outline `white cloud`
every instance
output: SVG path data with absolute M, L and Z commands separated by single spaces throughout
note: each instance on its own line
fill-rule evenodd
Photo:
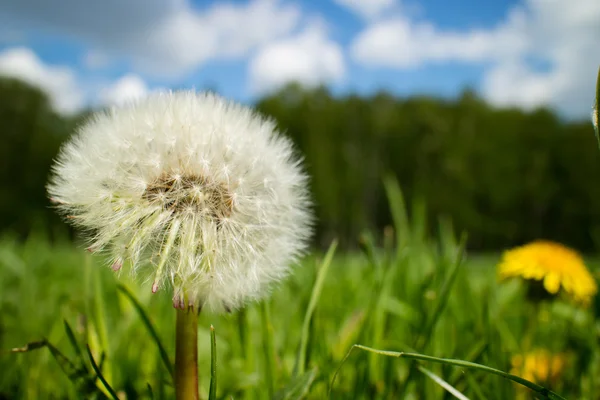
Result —
M 17 78 L 35 86 L 39 87 L 46 92 L 49 96 L 55 109 L 60 112 L 69 113 L 76 111 L 82 106 L 85 98 L 83 92 L 78 85 L 76 76 L 73 70 L 67 67 L 59 66 L 49 66 L 45 64 L 28 48 L 20 47 L 4 50 L 0 55 L 0 75 Z
M 146 83 L 140 76 L 133 74 L 129 74 L 122 77 L 110 85 L 101 90 L 99 97 L 101 103 L 109 105 L 121 105 L 145 96 L 149 91 Z
M 276 89 L 287 83 L 294 81 L 309 86 L 313 86 L 330 81 L 335 81 L 343 78 L 345 71 L 343 52 L 339 45 L 327 37 L 325 30 L 320 24 L 313 24 L 302 33 L 296 36 L 285 39 L 275 41 L 263 47 L 252 59 L 249 66 L 250 85 L 253 91 L 259 93 Z
M 594 96 L 595 81 L 600 60 L 600 49 L 598 45 L 600 34 L 600 3 L 596 0 L 579 0 L 577 4 L 556 0 L 529 0 L 526 7 L 514 11 L 520 13 L 523 23 L 518 25 L 509 26 L 521 40 L 527 44 L 526 51 L 522 51 L 509 58 L 500 60 L 486 71 L 482 87 L 483 94 L 492 102 L 499 105 L 517 105 L 529 109 L 539 105 L 552 106 L 571 116 L 588 116 L 590 111 Z M 536 68 L 531 59 L 543 64 L 543 68 Z
M 464 31 L 453 31 L 441 30 L 428 22 L 416 22 L 402 16 L 373 23 L 357 36 L 351 46 L 351 55 L 356 62 L 369 66 L 383 66 L 395 68 L 415 68 L 434 63 L 460 62 L 481 64 L 486 67 L 481 90 L 486 98 L 497 105 L 517 105 L 528 109 L 541 105 L 553 106 L 570 115 L 587 115 L 591 104 L 597 67 L 600 62 L 598 39 L 600 35 L 600 2 L 596 0 L 578 0 L 576 4 L 565 0 L 526 0 L 523 4 L 512 8 L 503 21 L 493 28 Z
M 451 61 L 478 62 L 501 59 L 522 51 L 526 49 L 527 42 L 522 40 L 521 33 L 513 28 L 522 26 L 522 19 L 519 13 L 513 13 L 509 18 L 510 28 L 503 24 L 492 30 L 473 30 L 465 32 L 447 31 L 441 31 L 432 24 L 427 22 L 415 22 L 403 15 L 372 24 L 355 38 L 351 46 L 352 57 L 358 62 L 364 65 L 404 68 L 416 68 L 428 63 L 445 63 Z
M 88 105 L 120 105 L 144 96 L 151 91 L 146 83 L 140 76 L 133 74 L 127 74 L 114 81 L 82 80 L 70 67 L 50 65 L 43 62 L 31 49 L 23 47 L 8 48 L 0 53 L 0 76 L 16 78 L 39 88 L 47 94 L 54 109 L 60 113 L 69 114 L 77 112 Z
M 107 0 L 99 2 L 94 0 L 22 0 L 14 2 L 0 2 L 0 26 L 3 22 L 10 23 L 10 27 L 26 29 L 35 24 L 36 28 L 82 41 L 100 52 L 132 61 L 136 66 L 144 70 L 167 75 L 182 74 L 210 59 L 245 56 L 252 50 L 292 31 L 298 25 L 301 15 L 297 7 L 289 4 L 282 4 L 277 0 L 253 0 L 245 4 L 217 2 L 208 9 L 198 10 L 187 0 Z
M 334 0 L 334 2 L 341 6 L 349 9 L 353 12 L 364 18 L 371 19 L 380 16 L 383 12 L 388 10 L 392 8 L 396 5 L 396 0 Z

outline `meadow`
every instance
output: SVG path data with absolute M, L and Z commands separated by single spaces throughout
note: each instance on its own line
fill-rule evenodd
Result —
M 536 380 L 541 385 L 569 399 L 599 398 L 600 352 L 598 345 L 599 324 L 595 319 L 596 305 L 584 310 L 560 297 L 535 302 L 527 297 L 527 285 L 520 281 L 498 282 L 496 268 L 501 253 L 472 254 L 464 250 L 469 237 L 453 229 L 450 219 L 440 218 L 434 231 L 427 230 L 425 204 L 417 204 L 408 215 L 398 185 L 386 182 L 394 224 L 381 232 L 365 232 L 360 236 L 361 250 L 339 251 L 334 241 L 327 252 L 316 251 L 306 256 L 285 282 L 274 290 L 270 300 L 221 317 L 201 312 L 199 327 L 199 351 L 201 396 L 207 399 L 211 377 L 211 324 L 215 331 L 217 399 L 323 399 L 399 399 L 490 399 L 535 398 L 533 392 L 504 378 L 480 370 L 377 354 L 356 348 L 349 353 L 353 344 L 397 352 L 410 352 L 477 363 Z M 109 398 L 113 395 L 97 377 L 101 375 L 120 398 L 172 398 L 173 392 L 169 364 L 173 362 L 175 315 L 168 293 L 151 294 L 149 282 L 133 282 L 124 271 L 118 279 L 101 258 L 85 252 L 82 246 L 65 239 L 50 240 L 42 234 L 32 234 L 24 242 L 7 235 L 0 240 L 0 399 Z M 557 362 L 526 363 L 527 355 L 540 349 L 559 357 Z M 589 268 L 596 272 L 599 263 L 592 257 L 587 260 Z M 9 351 L 29 344 L 31 351 L 18 353 Z

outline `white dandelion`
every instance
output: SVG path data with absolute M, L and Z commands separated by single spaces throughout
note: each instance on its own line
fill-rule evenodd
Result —
M 110 257 L 110 264 L 116 272 L 126 265 L 137 275 L 151 278 L 153 292 L 167 286 L 172 287 L 175 307 L 195 306 L 217 312 L 239 308 L 247 302 L 263 298 L 273 284 L 286 276 L 291 265 L 305 249 L 311 232 L 311 220 L 307 178 L 289 140 L 277 132 L 274 122 L 259 115 L 246 107 L 229 102 L 215 95 L 186 92 L 154 94 L 143 100 L 96 115 L 79 129 L 78 133 L 63 147 L 54 166 L 48 190 L 52 200 L 74 225 L 87 231 L 90 238 L 90 251 L 105 251 Z

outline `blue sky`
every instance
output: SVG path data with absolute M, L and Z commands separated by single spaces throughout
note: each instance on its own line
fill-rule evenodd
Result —
M 568 117 L 588 117 L 590 112 L 597 69 L 600 62 L 600 0 L 349 0 L 241 0 L 221 1 L 159 0 L 21 0 L 0 3 L 0 74 L 18 77 L 41 87 L 49 93 L 57 109 L 68 114 L 90 105 L 119 104 L 152 91 L 167 88 L 214 88 L 224 95 L 247 103 L 292 81 L 298 81 L 308 86 L 325 84 L 335 93 L 355 92 L 367 94 L 384 89 L 403 96 L 415 93 L 454 96 L 466 87 L 475 89 L 493 105 L 531 108 L 548 105 Z

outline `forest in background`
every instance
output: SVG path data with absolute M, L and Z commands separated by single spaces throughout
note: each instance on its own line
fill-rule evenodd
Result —
M 489 105 L 472 91 L 464 91 L 457 99 L 446 99 L 418 96 L 403 98 L 384 93 L 368 96 L 333 96 L 326 88 L 309 89 L 291 85 L 256 102 L 256 108 L 277 121 L 280 129 L 293 139 L 304 158 L 311 182 L 317 217 L 316 245 L 323 248 L 336 236 L 345 247 L 353 247 L 362 231 L 380 232 L 392 222 L 382 180 L 388 174 L 396 176 L 410 204 L 426 204 L 431 229 L 435 228 L 439 214 L 451 217 L 456 229 L 469 232 L 469 249 L 482 251 L 496 250 L 541 238 L 556 240 L 585 251 L 600 250 L 600 154 L 590 121 L 565 121 L 547 108 L 526 112 L 519 109 L 499 109 Z M 54 213 L 46 197 L 45 188 L 51 162 L 61 145 L 90 111 L 69 118 L 54 112 L 48 98 L 42 91 L 15 80 L 0 78 L 0 233 L 15 233 L 23 237 L 33 230 L 44 230 L 54 235 L 65 233 L 67 228 Z

